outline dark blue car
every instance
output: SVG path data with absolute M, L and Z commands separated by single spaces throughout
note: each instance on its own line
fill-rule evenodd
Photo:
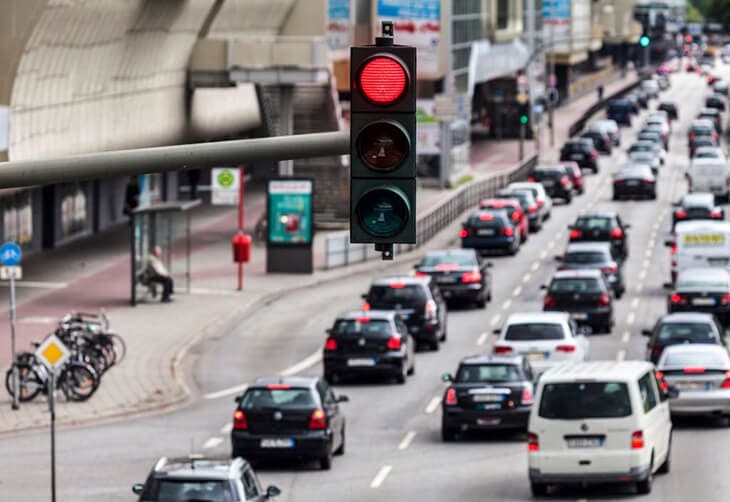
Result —
M 503 251 L 513 255 L 519 251 L 521 240 L 520 230 L 516 222 L 510 219 L 506 211 L 502 209 L 490 209 L 473 212 L 462 226 L 461 235 L 461 247 L 474 249 L 481 254 L 487 254 L 494 251 Z

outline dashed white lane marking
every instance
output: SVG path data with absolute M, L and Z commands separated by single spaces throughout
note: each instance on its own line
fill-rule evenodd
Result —
M 508 299 L 503 303 L 502 308 L 504 310 L 508 310 L 510 307 L 512 303 L 512 299 Z
M 501 319 L 501 315 L 499 314 L 495 314 L 492 318 L 490 322 L 490 324 L 493 328 L 494 327 L 498 325 Z
M 392 465 L 383 465 L 373 479 L 370 485 L 370 488 L 379 488 L 388 476 L 392 469 Z
M 545 250 L 544 250 L 540 252 L 540 259 L 543 260 L 547 257 L 548 252 Z
M 248 388 L 248 383 L 239 385 L 220 390 L 220 391 L 213 392 L 203 395 L 203 398 L 208 400 L 215 399 L 242 393 Z
M 318 351 L 312 354 L 300 362 L 289 367 L 279 373 L 282 376 L 286 377 L 294 375 L 306 369 L 307 369 L 321 361 L 322 357 L 322 353 L 318 349 Z
M 555 242 L 556 241 L 552 240 L 547 244 L 547 249 L 551 250 L 552 249 L 555 247 Z
M 485 343 L 488 336 L 488 333 L 484 332 L 486 333 L 482 333 L 478 338 L 476 344 L 478 345 L 482 345 Z
M 539 269 L 539 265 L 540 266 L 538 262 L 535 262 L 531 265 L 530 270 L 533 272 L 535 272 Z
M 635 314 L 632 310 L 627 317 L 626 322 L 627 325 L 632 325 L 634 322 L 635 318 Z
M 518 297 L 522 291 L 522 290 L 521 286 L 517 286 L 513 291 L 512 295 L 515 297 Z
M 624 361 L 626 355 L 626 351 L 623 349 L 622 349 L 618 351 L 616 359 L 618 362 Z
M 640 281 L 642 281 L 646 278 L 647 274 L 647 271 L 645 269 L 640 272 L 639 277 Z
M 531 278 L 531 274 L 529 273 L 527 273 L 523 276 L 522 281 L 525 284 L 529 282 Z
M 433 397 L 431 401 L 430 401 L 425 409 L 425 413 L 427 414 L 431 414 L 436 410 L 439 405 L 441 400 L 441 395 L 436 395 L 438 396 Z
M 203 443 L 202 448 L 205 449 L 209 449 L 214 448 L 221 444 L 223 441 L 223 439 L 219 437 L 211 437 Z
M 651 266 L 651 262 L 649 259 L 645 259 L 642 263 L 642 268 L 644 269 L 649 268 L 650 264 Z
M 404 450 L 408 448 L 412 442 L 415 437 L 416 433 L 417 432 L 410 430 L 412 431 L 408 431 L 398 446 L 399 451 L 400 450 Z
M 638 308 L 640 301 L 640 297 L 639 299 L 638 297 L 633 299 L 631 305 L 632 309 L 636 310 Z
M 622 343 L 626 343 L 628 342 L 630 337 L 630 333 L 629 331 L 625 331 L 622 336 L 621 341 Z
M 652 254 L 652 250 L 651 249 L 647 249 L 645 253 L 645 257 L 647 258 L 651 258 Z
M 655 241 L 654 237 L 652 237 L 647 244 L 647 246 L 649 249 L 653 249 L 655 245 Z
M 642 292 L 643 288 L 643 284 L 641 283 L 639 283 L 636 288 L 636 293 L 639 294 Z
M 225 435 L 230 434 L 233 428 L 233 424 L 230 422 L 228 423 L 226 423 L 220 430 L 221 433 Z

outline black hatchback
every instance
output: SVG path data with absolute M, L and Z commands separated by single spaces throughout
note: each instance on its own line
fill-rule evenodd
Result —
M 628 231 L 630 224 L 624 223 L 616 212 L 612 211 L 587 211 L 579 214 L 575 222 L 569 226 L 569 238 L 570 242 L 610 242 L 614 256 L 624 259 L 628 256 Z
M 593 141 L 589 139 L 574 139 L 566 141 L 561 149 L 559 161 L 576 161 L 581 168 L 589 169 L 595 173 L 598 173 L 598 153 L 594 146 Z
M 527 360 L 520 356 L 470 356 L 461 361 L 455 375 L 443 374 L 442 380 L 450 383 L 444 394 L 442 402 L 442 440 L 453 441 L 459 433 L 474 430 L 511 429 L 526 430 L 531 407 L 533 403 L 533 388 L 534 374 Z
M 725 345 L 725 339 L 722 335 L 723 329 L 712 315 L 706 313 L 688 312 L 686 313 L 675 313 L 662 316 L 651 330 L 642 330 L 642 334 L 648 337 L 646 359 L 657 365 L 665 347 L 678 344 L 700 344 Z
M 374 280 L 367 294 L 363 295 L 364 302 L 362 310 L 391 310 L 398 313 L 408 328 L 408 332 L 413 336 L 418 344 L 423 344 L 434 350 L 439 350 L 439 341 L 445 341 L 447 337 L 447 308 L 446 303 L 438 287 L 430 277 L 419 277 L 399 276 Z
M 271 377 L 261 378 L 247 388 L 244 394 L 235 399 L 237 406 L 233 415 L 233 427 L 231 432 L 232 458 L 240 457 L 250 460 L 279 460 L 284 459 L 318 461 L 322 469 L 330 470 L 333 455 L 344 453 L 345 445 L 345 418 L 338 406 L 349 399 L 345 396 L 336 397 L 325 380 L 320 377 L 291 377 Z
M 438 286 L 445 300 L 456 302 L 466 302 L 475 304 L 480 308 L 486 307 L 486 303 L 491 300 L 491 289 L 492 279 L 488 269 L 493 265 L 483 259 L 474 249 L 448 249 L 446 250 L 436 250 L 427 252 L 419 263 L 414 266 L 416 276 L 431 276 Z
M 610 244 L 603 242 L 580 242 L 578 243 L 571 243 L 567 246 L 564 256 L 555 256 L 561 263 L 558 270 L 572 270 L 599 269 L 605 277 L 608 285 L 612 288 L 616 297 L 619 298 L 623 295 L 625 288 L 621 266 L 622 262 L 618 261 Z
M 543 311 L 550 311 L 569 312 L 573 320 L 578 324 L 590 326 L 593 332 L 610 333 L 611 329 L 614 324 L 613 297 L 610 287 L 606 283 L 600 270 L 594 269 L 574 270 L 557 271 L 549 285 L 543 287 L 547 290 L 543 303 Z
M 669 294 L 667 300 L 667 312 L 706 312 L 715 315 L 724 327 L 730 326 L 730 271 L 723 267 L 705 267 L 701 268 L 686 268 L 679 271 L 674 288 Z
M 481 254 L 486 254 L 496 251 L 502 251 L 514 256 L 519 251 L 522 240 L 519 225 L 508 217 L 505 209 L 491 209 L 477 211 L 471 214 L 463 224 L 460 234 L 462 248 L 474 249 Z
M 640 164 L 638 165 L 630 165 L 622 167 L 614 176 L 613 185 L 613 200 L 638 197 L 647 197 L 652 200 L 657 199 L 657 178 L 653 173 L 649 165 Z
M 534 168 L 527 181 L 541 183 L 550 197 L 562 199 L 567 203 L 572 202 L 573 190 L 573 185 L 570 175 L 565 167 L 559 165 L 557 166 L 538 166 Z

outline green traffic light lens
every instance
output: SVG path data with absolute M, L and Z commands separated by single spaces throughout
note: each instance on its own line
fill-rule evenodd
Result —
M 646 47 L 650 44 L 650 40 L 649 37 L 645 36 L 642 36 L 640 39 L 640 44 L 642 47 Z
M 397 235 L 406 225 L 410 217 L 411 210 L 406 196 L 401 190 L 393 186 L 374 188 L 366 192 L 359 200 L 356 207 L 356 213 L 362 229 L 369 234 L 375 237 L 387 238 Z
M 410 144 L 407 133 L 401 127 L 394 123 L 386 121 L 379 121 L 366 125 L 358 135 L 357 144 L 360 157 L 367 166 L 375 171 L 382 172 L 392 171 L 400 166 L 407 156 L 410 150 Z
M 526 115 L 522 115 L 521 117 L 520 115 L 520 123 L 523 124 L 523 125 L 528 123 L 528 117 Z

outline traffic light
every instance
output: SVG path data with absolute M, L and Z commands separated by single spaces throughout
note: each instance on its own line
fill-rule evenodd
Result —
M 416 106 L 416 51 L 414 47 L 393 45 L 392 24 L 383 23 L 383 37 L 377 37 L 375 45 L 351 47 L 351 125 L 350 242 L 355 243 L 374 243 L 376 250 L 383 251 L 383 259 L 391 259 L 393 243 L 416 243 Z
M 530 110 L 529 103 L 518 103 L 518 114 L 519 124 L 522 126 L 527 126 L 529 122 Z
M 649 46 L 651 41 L 649 36 L 645 35 L 644 35 L 640 37 L 639 42 L 640 46 L 644 48 L 648 47 Z

